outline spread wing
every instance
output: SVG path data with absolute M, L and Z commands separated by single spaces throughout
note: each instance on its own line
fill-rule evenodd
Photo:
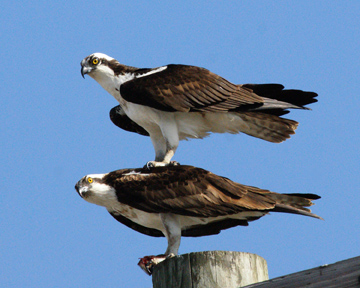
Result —
M 237 85 L 231 83 L 225 79 L 203 68 L 192 66 L 171 64 L 165 69 L 159 72 L 155 72 L 146 76 L 136 78 L 121 85 L 120 90 L 121 96 L 127 101 L 134 103 L 148 106 L 160 110 L 172 112 L 178 111 L 185 112 L 195 111 L 206 112 L 225 112 L 231 110 L 237 110 L 242 106 L 246 106 L 251 105 L 255 107 L 262 105 L 264 99 L 252 92 L 250 88 Z

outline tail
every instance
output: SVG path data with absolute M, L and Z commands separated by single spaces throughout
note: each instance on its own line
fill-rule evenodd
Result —
M 244 120 L 247 126 L 242 132 L 255 137 L 274 143 L 279 143 L 284 141 L 294 134 L 299 122 L 279 117 L 290 112 L 286 109 L 304 109 L 308 110 L 310 109 L 303 106 L 316 102 L 317 102 L 316 93 L 299 90 L 289 89 L 284 90 L 284 86 L 280 84 L 245 84 L 241 87 L 253 90 L 251 91 L 264 99 L 262 105 L 250 108 L 250 107 L 245 111 L 238 111 L 238 115 Z
M 238 112 L 238 116 L 246 123 L 246 127 L 241 128 L 241 132 L 242 132 L 251 136 L 255 137 L 271 142 L 275 143 L 279 143 L 284 141 L 290 137 L 290 135 L 295 134 L 295 131 L 298 125 L 298 122 L 292 120 L 286 119 L 273 115 L 267 113 L 257 112 Z
M 279 116 L 289 113 L 288 109 L 303 109 L 310 110 L 309 108 L 303 107 L 305 106 L 318 101 L 314 98 L 318 96 L 318 94 L 314 92 L 305 91 L 293 89 L 285 89 L 284 91 L 284 86 L 280 84 L 245 84 L 241 86 L 252 90 L 252 92 L 262 97 L 264 101 L 263 105 L 259 107 L 254 108 L 253 111 L 260 111 L 269 114 Z
M 307 216 L 323 220 L 321 217 L 313 213 L 312 214 L 310 209 L 306 208 L 315 204 L 311 200 L 316 200 L 321 198 L 320 196 L 313 194 L 279 194 L 275 193 L 269 195 L 276 203 L 274 208 L 272 211 L 276 212 L 280 212 L 296 214 Z

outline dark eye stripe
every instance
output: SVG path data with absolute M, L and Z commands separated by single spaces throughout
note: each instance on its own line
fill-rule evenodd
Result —
M 99 58 L 95 56 L 91 56 L 90 58 L 89 56 L 88 63 L 92 65 L 96 65 L 100 63 L 100 59 Z M 98 62 L 95 64 L 93 62 L 96 58 Z

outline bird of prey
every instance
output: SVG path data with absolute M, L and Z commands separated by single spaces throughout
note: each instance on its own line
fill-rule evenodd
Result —
M 279 84 L 250 84 L 236 85 L 206 69 L 194 66 L 172 64 L 155 68 L 137 68 L 121 64 L 113 58 L 101 53 L 95 53 L 88 56 L 81 61 L 81 73 L 83 77 L 87 74 L 95 80 L 120 103 L 120 107 L 116 107 L 111 112 L 111 118 L 115 124 L 126 130 L 149 136 L 155 149 L 155 161 L 149 161 L 148 166 L 162 166 L 169 165 L 181 139 L 203 138 L 212 133 L 230 133 L 235 134 L 241 132 L 274 143 L 279 143 L 285 140 L 295 133 L 298 122 L 280 117 L 290 111 L 286 109 L 308 109 L 303 106 L 316 102 L 317 93 L 298 90 L 284 90 L 284 86 Z
M 146 235 L 157 237 L 167 237 L 168 247 L 163 255 L 143 257 L 138 264 L 150 275 L 152 266 L 170 256 L 177 255 L 182 235 L 194 237 L 219 234 L 222 230 L 237 226 L 247 226 L 248 222 L 256 220 L 272 211 L 298 214 L 322 219 L 306 207 L 313 205 L 312 201 L 321 198 L 316 194 L 281 194 L 237 183 L 227 178 L 219 176 L 203 169 L 184 165 L 168 166 L 119 170 L 104 174 L 93 174 L 85 176 L 77 182 L 75 189 L 84 200 L 105 207 L 115 219 L 132 229 Z

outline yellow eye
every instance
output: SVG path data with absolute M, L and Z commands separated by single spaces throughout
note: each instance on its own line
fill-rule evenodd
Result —
M 98 58 L 94 58 L 92 61 L 93 66 L 94 65 L 97 65 L 99 63 L 99 59 Z
M 93 181 L 94 180 L 90 177 L 87 179 L 88 183 L 92 183 Z

